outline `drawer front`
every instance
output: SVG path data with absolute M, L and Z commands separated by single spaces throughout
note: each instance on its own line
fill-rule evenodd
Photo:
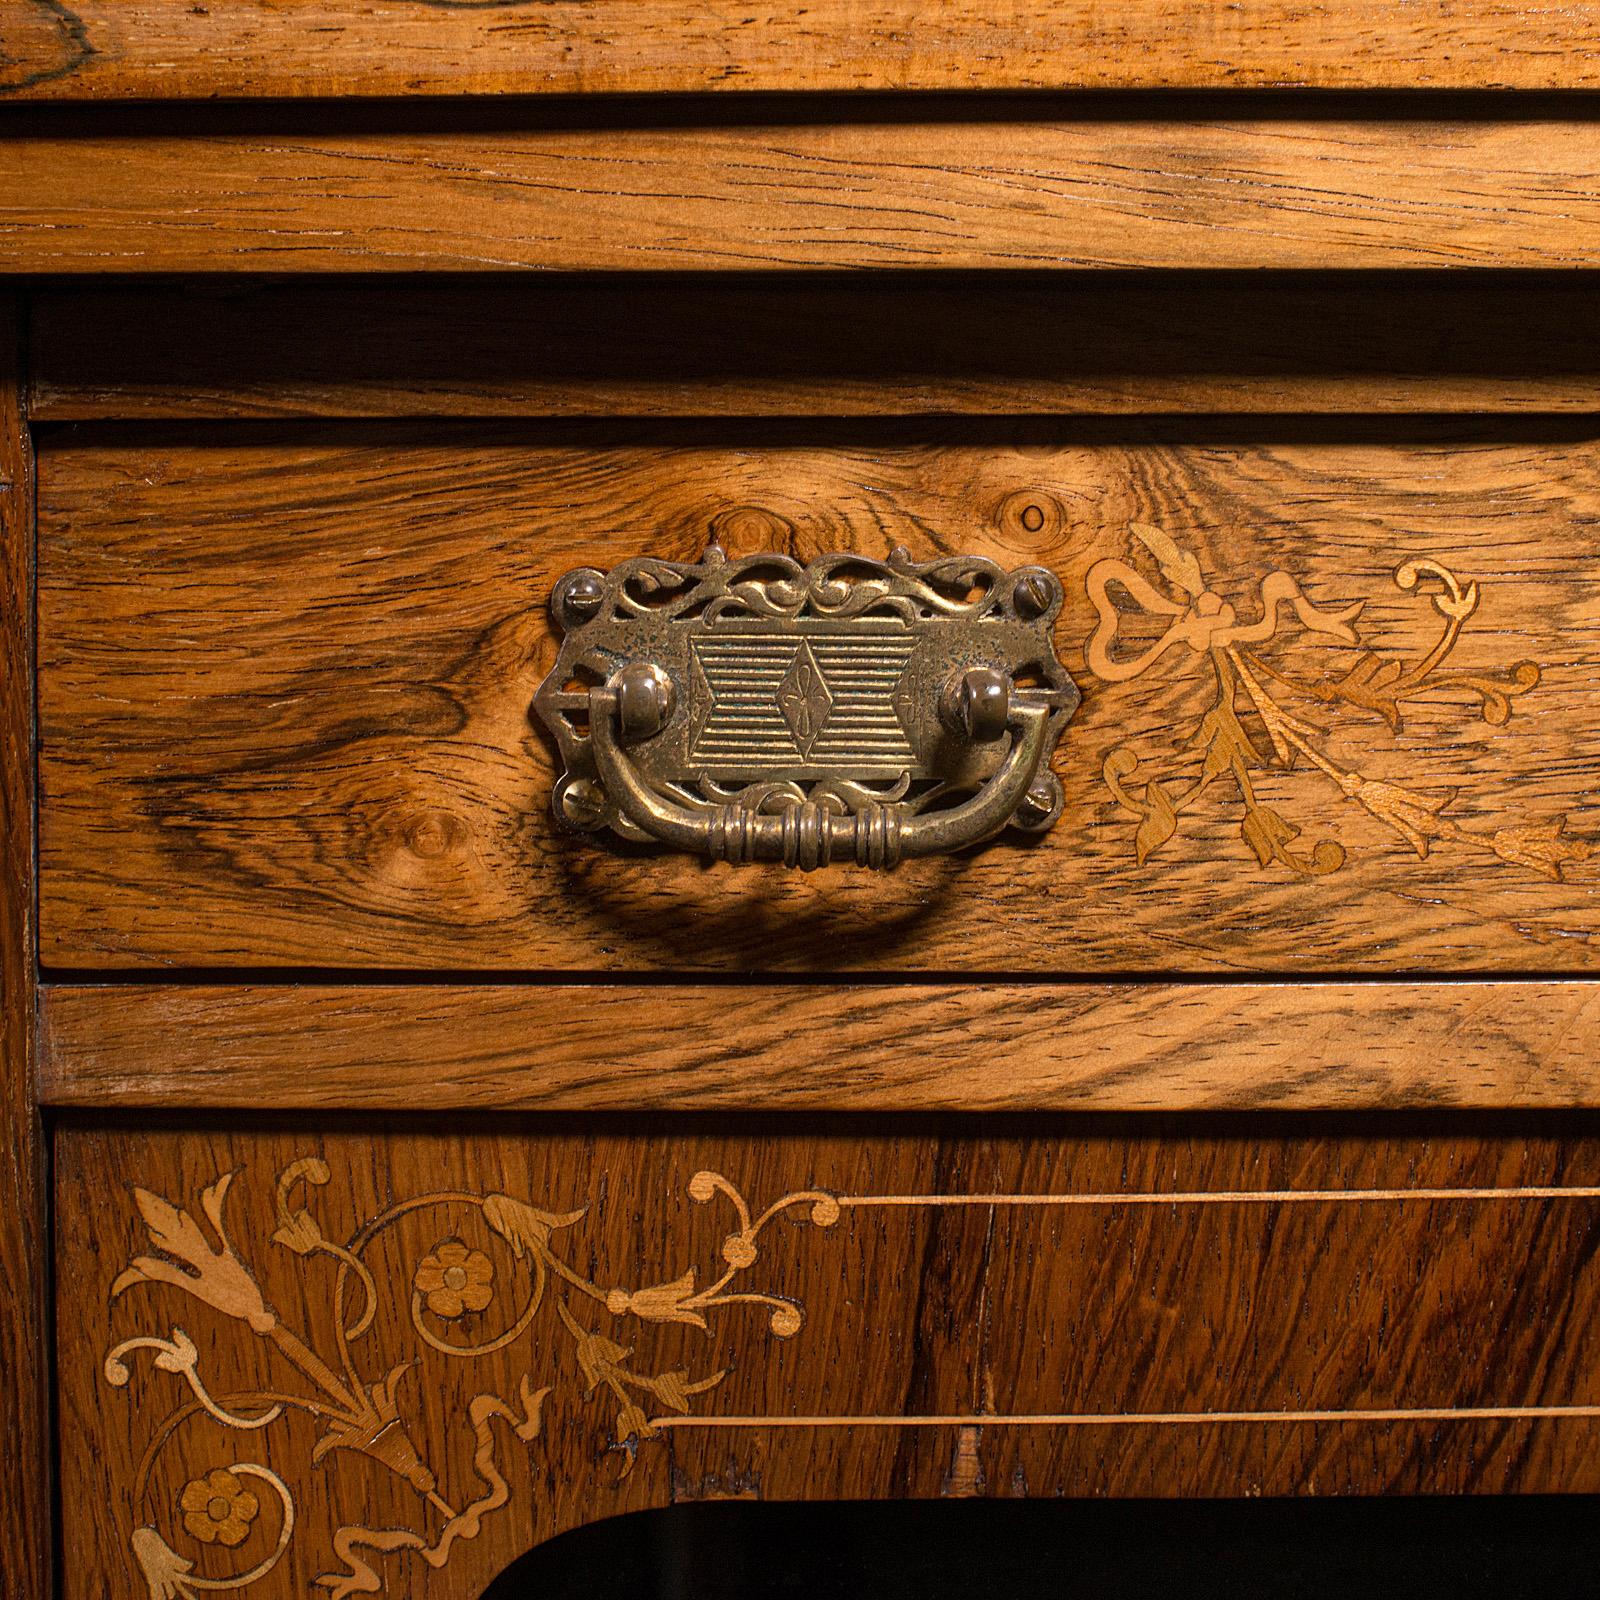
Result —
M 1600 618 L 1592 568 L 1600 489 L 1592 424 L 1255 418 L 1249 421 L 721 423 L 287 425 L 140 431 L 93 425 L 46 435 L 40 457 L 41 952 L 49 965 L 525 969 L 855 969 L 1066 973 L 1589 970 L 1600 920 L 1596 779 L 1600 771 Z M 545 601 L 561 573 L 647 554 L 693 561 L 713 538 L 731 553 L 971 555 L 1052 568 L 1066 593 L 1055 642 L 1084 697 L 1054 758 L 1067 808 L 1045 837 L 872 871 L 730 867 L 571 835 L 550 814 L 554 759 L 529 709 L 557 648 Z
M 612 1120 L 561 1133 L 504 1119 L 448 1132 L 63 1127 L 57 1140 L 58 1361 L 67 1600 L 192 1579 L 267 1596 L 304 1594 L 319 1576 L 331 1594 L 468 1595 L 536 1539 L 622 1510 L 740 1492 L 778 1499 L 967 1495 L 1138 1495 L 1599 1490 L 1595 1226 L 1600 1217 L 1600 1145 L 1590 1136 L 1502 1128 L 1500 1137 L 1374 1127 L 1243 1134 L 1226 1126 L 1049 1122 L 971 1131 L 682 1120 L 668 1135 Z

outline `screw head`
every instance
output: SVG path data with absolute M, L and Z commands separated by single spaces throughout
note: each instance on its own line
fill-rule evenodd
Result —
M 552 591 L 550 605 L 553 618 L 563 630 L 568 630 L 593 618 L 599 610 L 604 598 L 604 575 L 595 569 L 577 569 L 561 577 Z
M 1018 615 L 1027 620 L 1034 620 L 1046 615 L 1062 599 L 1060 586 L 1054 575 L 1046 569 L 1038 567 L 1023 568 L 1017 575 L 1013 588 L 1013 601 Z
M 602 787 L 595 780 L 584 777 L 566 777 L 558 784 L 554 796 L 554 808 L 558 816 L 571 827 L 583 831 L 593 831 L 605 823 L 607 811 L 606 798 Z

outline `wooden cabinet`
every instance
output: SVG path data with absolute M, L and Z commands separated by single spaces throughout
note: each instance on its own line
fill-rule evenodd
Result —
M 0 130 L 0 512 L 4 529 L 5 1047 L 0 1352 L 20 1443 L 0 1469 L 0 1589 L 65 1596 L 478 1595 L 520 1552 L 570 1526 L 690 1499 L 1600 1492 L 1594 1469 L 1600 811 L 1597 133 L 1578 91 L 1593 86 L 1592 19 L 1479 4 L 1369 19 L 1371 50 L 1351 55 L 1348 17 L 1160 4 L 1086 21 L 1068 3 L 910 23 L 890 6 L 685 26 L 647 8 L 596 32 L 600 8 L 80 7 L 78 15 L 0 0 L 8 106 Z M 696 561 L 712 545 L 730 557 L 957 559 L 1054 575 L 1053 651 L 1081 695 L 1049 760 L 1064 800 L 1053 825 L 895 867 L 737 865 L 563 826 L 551 804 L 562 766 L 534 705 L 561 643 L 549 596 L 570 569 Z

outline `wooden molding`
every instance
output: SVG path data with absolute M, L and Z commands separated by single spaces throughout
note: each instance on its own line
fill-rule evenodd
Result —
M 456 9 L 404 0 L 234 0 L 210 8 L 173 0 L 6 0 L 0 7 L 0 93 L 36 100 L 733 91 L 1206 88 L 1443 89 L 1574 89 L 1600 87 L 1600 10 L 1589 0 L 1553 8 L 1515 0 L 1434 0 L 1402 7 L 1376 0 L 1307 4 L 1262 0 L 1219 6 L 1200 0 L 1126 0 L 1113 7 L 1082 0 L 1014 0 L 1000 9 L 966 0 L 929 7 L 912 0 L 779 0 L 755 13 L 728 0 L 706 0 L 690 17 L 671 0 L 543 0 Z
M 56 1107 L 432 1111 L 507 1108 L 586 1112 L 644 1110 L 973 1111 L 1600 1107 L 1591 1041 L 1600 1022 L 1600 983 L 1556 982 L 1249 984 L 670 985 L 143 986 L 49 986 L 43 994 L 42 1097 Z
M 1600 125 L 1588 120 L 1250 119 L 978 118 L 706 125 L 512 128 L 507 131 L 18 136 L 0 142 L 0 272 L 44 274 L 611 270 L 1270 268 L 1592 268 L 1600 263 Z

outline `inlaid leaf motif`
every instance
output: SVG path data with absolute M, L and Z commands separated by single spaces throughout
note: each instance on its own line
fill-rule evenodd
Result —
M 1504 672 L 1442 672 L 1442 668 L 1483 599 L 1482 588 L 1427 557 L 1404 561 L 1393 574 L 1398 589 L 1425 592 L 1444 627 L 1431 649 L 1414 662 L 1383 654 L 1364 643 L 1355 629 L 1365 601 L 1334 609 L 1310 600 L 1292 574 L 1275 570 L 1260 581 L 1260 616 L 1251 622 L 1210 586 L 1195 554 L 1161 531 L 1136 523 L 1130 531 L 1154 556 L 1166 593 L 1122 559 L 1106 557 L 1092 565 L 1085 584 L 1097 621 L 1084 649 L 1089 668 L 1108 685 L 1135 681 L 1165 662 L 1208 660 L 1216 691 L 1184 749 L 1200 751 L 1198 776 L 1155 775 L 1138 788 L 1130 782 L 1141 758 L 1127 745 L 1114 746 L 1102 761 L 1102 776 L 1119 810 L 1135 821 L 1134 854 L 1142 866 L 1173 838 L 1183 813 L 1220 782 L 1231 779 L 1240 805 L 1239 833 L 1263 869 L 1278 864 L 1306 878 L 1338 871 L 1348 858 L 1342 844 L 1324 837 L 1309 851 L 1294 846 L 1302 830 L 1256 795 L 1257 772 L 1311 770 L 1380 822 L 1424 860 L 1435 843 L 1450 842 L 1560 882 L 1565 866 L 1589 859 L 1591 845 L 1565 836 L 1566 818 L 1477 832 L 1445 814 L 1456 792 L 1431 793 L 1341 762 L 1330 753 L 1329 731 L 1290 708 L 1283 690 L 1325 707 L 1377 714 L 1394 733 L 1403 727 L 1406 704 L 1423 690 L 1458 690 L 1476 697 L 1483 721 L 1497 728 L 1510 720 L 1514 700 L 1539 686 L 1542 669 L 1533 661 L 1520 661 Z M 1283 608 L 1290 608 L 1304 636 L 1356 648 L 1360 654 L 1341 673 L 1301 677 L 1261 651 L 1277 635 Z M 1126 611 L 1112 591 L 1130 597 L 1136 610 L 1166 625 L 1161 637 L 1129 656 L 1118 652 Z M 1250 715 L 1271 743 L 1260 748 L 1240 713 Z
M 631 1314 L 650 1322 L 679 1322 L 706 1329 L 708 1325 L 705 1317 L 685 1304 L 695 1293 L 696 1271 L 692 1268 L 674 1281 L 632 1291 L 614 1290 L 607 1297 L 607 1308 L 615 1314 Z
M 1492 836 L 1493 849 L 1502 860 L 1528 867 L 1555 881 L 1560 881 L 1562 866 L 1568 861 L 1581 862 L 1589 858 L 1592 848 L 1587 842 L 1565 836 L 1567 818 L 1563 814 L 1551 822 L 1505 827 L 1496 830 Z
M 197 1592 L 188 1577 L 196 1564 L 172 1550 L 153 1527 L 141 1527 L 134 1530 L 131 1539 L 132 1549 L 148 1588 L 151 1600 L 197 1600 Z
M 1220 698 L 1208 708 L 1200 723 L 1194 741 L 1204 752 L 1200 782 L 1202 787 L 1231 774 L 1241 778 L 1262 764 L 1262 758 L 1240 722 L 1231 700 Z
M 1144 791 L 1146 814 L 1136 833 L 1135 844 L 1137 861 L 1142 865 L 1173 836 L 1177 828 L 1177 813 L 1163 783 L 1159 781 L 1151 781 Z
M 1282 857 L 1286 848 L 1299 834 L 1300 830 L 1291 824 L 1276 811 L 1266 806 L 1257 806 L 1247 811 L 1241 825 L 1242 837 L 1253 850 L 1260 865 L 1266 866 Z
M 504 1194 L 493 1193 L 482 1202 L 482 1214 L 491 1227 L 508 1242 L 519 1259 L 526 1253 L 539 1253 L 548 1246 L 553 1232 L 573 1226 L 586 1216 L 587 1208 L 563 1213 L 544 1211 Z
M 305 1207 L 293 1211 L 289 1210 L 288 1195 L 298 1183 L 305 1182 L 318 1186 L 326 1185 L 331 1177 L 327 1163 L 318 1158 L 307 1157 L 293 1163 L 280 1174 L 277 1186 L 277 1204 L 279 1224 L 272 1237 L 275 1242 L 301 1255 L 307 1255 L 324 1246 L 327 1242 L 319 1225 Z
M 1200 563 L 1191 551 L 1181 546 L 1164 531 L 1149 524 L 1130 524 L 1130 531 L 1143 542 L 1155 557 L 1162 575 L 1173 587 L 1196 599 L 1205 592 L 1207 587 Z
M 651 1426 L 647 1414 L 637 1403 L 630 1401 L 622 1406 L 616 1419 L 616 1438 L 620 1445 L 654 1436 L 656 1430 Z
M 1373 815 L 1397 832 L 1411 844 L 1419 858 L 1426 858 L 1431 841 L 1451 836 L 1456 831 L 1454 824 L 1440 817 L 1455 797 L 1454 789 L 1435 796 L 1427 796 L 1393 783 L 1368 778 L 1359 773 L 1349 773 L 1343 779 L 1345 792 Z
M 192 1215 L 144 1188 L 136 1188 L 133 1196 L 147 1227 L 151 1244 L 165 1255 L 136 1257 L 110 1288 L 113 1299 L 137 1283 L 163 1283 L 177 1286 L 230 1316 L 244 1320 L 259 1333 L 269 1331 L 278 1319 L 265 1303 L 258 1286 L 229 1243 L 223 1225 L 223 1205 L 234 1174 L 228 1172 L 202 1193 L 202 1209 L 216 1232 L 220 1247 L 212 1247 Z
M 656 1375 L 653 1383 L 657 1398 L 671 1410 L 680 1414 L 688 1414 L 690 1410 L 689 1374 L 686 1369 L 674 1369 Z
M 575 1329 L 576 1357 L 588 1389 L 591 1393 L 607 1380 L 608 1376 L 624 1367 L 631 1354 L 630 1349 L 598 1334 L 584 1330 L 572 1323 Z

